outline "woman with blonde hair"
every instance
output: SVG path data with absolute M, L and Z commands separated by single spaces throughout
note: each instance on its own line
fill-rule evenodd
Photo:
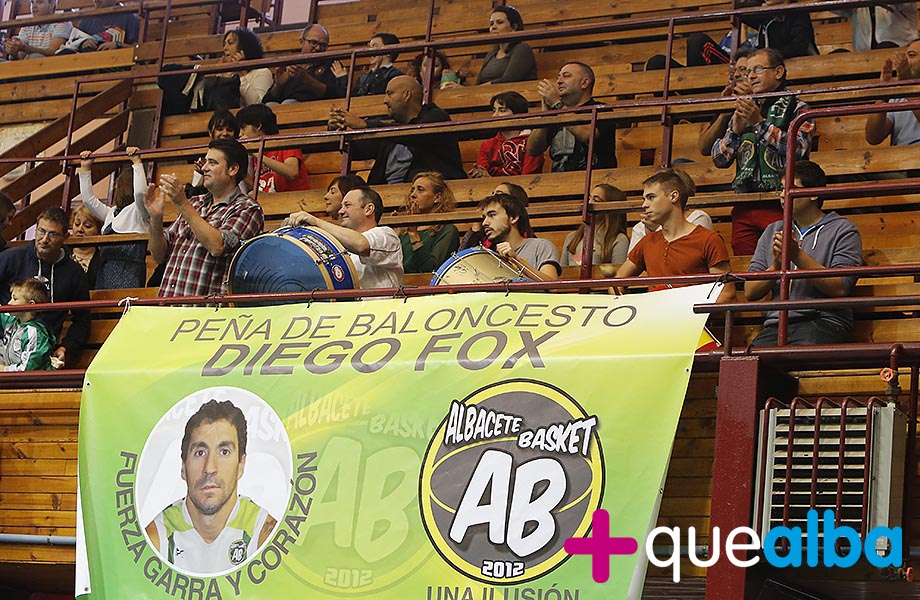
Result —
M 626 260 L 629 243 L 629 239 L 626 234 L 626 213 L 602 213 L 596 217 L 592 264 L 611 263 L 619 264 Z M 581 224 L 576 231 L 572 232 L 566 237 L 563 246 L 562 262 L 563 266 L 582 265 L 583 242 L 585 225 Z M 626 194 L 614 186 L 604 183 L 594 185 L 591 191 L 590 201 L 595 202 L 621 202 L 626 200 Z
M 103 224 L 86 205 L 80 205 L 71 212 L 71 239 L 76 240 L 84 237 L 100 235 Z M 70 252 L 71 257 L 83 270 L 86 274 L 90 289 L 95 289 L 101 253 L 95 246 L 71 246 Z
M 400 235 L 403 253 L 403 265 L 405 273 L 415 273 L 434 272 L 459 246 L 459 230 L 451 223 L 434 223 L 429 225 L 407 227 Z M 414 176 L 410 189 L 402 208 L 403 213 L 415 215 L 449 212 L 453 211 L 457 201 L 440 172 L 420 172 Z

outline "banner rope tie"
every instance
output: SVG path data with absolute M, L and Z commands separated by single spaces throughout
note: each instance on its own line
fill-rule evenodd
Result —
M 733 284 L 740 281 L 743 283 L 744 279 L 730 272 L 726 272 L 721 275 L 716 281 L 714 281 L 707 295 L 707 299 L 710 299 L 713 292 L 717 284 L 721 283 L 724 285 Z
M 123 307 L 122 317 L 126 315 L 130 309 L 132 301 L 137 301 L 140 299 L 137 297 L 132 297 L 128 296 L 123 298 L 118 301 L 117 305 Z

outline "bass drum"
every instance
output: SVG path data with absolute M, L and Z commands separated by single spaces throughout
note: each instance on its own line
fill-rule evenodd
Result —
M 487 283 L 531 281 L 496 253 L 481 246 L 477 246 L 454 253 L 435 273 L 429 285 L 445 285 Z
M 231 262 L 228 289 L 233 294 L 300 292 L 318 290 L 347 290 L 360 288 L 352 261 L 347 252 L 337 240 L 316 227 L 284 227 L 272 232 L 256 237 L 244 244 L 237 252 Z

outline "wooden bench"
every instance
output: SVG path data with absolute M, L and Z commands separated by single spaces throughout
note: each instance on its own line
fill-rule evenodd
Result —
M 133 64 L 133 47 L 109 51 L 57 56 L 25 61 L 0 62 L 0 81 L 4 82 L 0 86 L 0 123 L 27 123 L 51 120 L 70 113 L 74 88 L 74 78 L 105 69 L 129 69 Z M 80 95 L 84 97 L 114 85 L 110 82 L 103 84 L 92 84 Z M 26 77 L 32 80 L 25 81 Z
M 517 84 L 508 84 L 438 91 L 434 99 L 441 107 L 454 113 L 454 120 L 460 122 L 467 118 L 481 118 L 490 114 L 489 99 L 498 91 L 521 90 L 535 107 L 539 100 L 534 83 L 522 82 Z M 873 77 L 882 53 L 876 51 L 855 54 L 790 60 L 790 71 L 804 74 L 792 81 L 793 88 L 814 89 L 829 85 L 819 81 L 812 83 L 804 73 L 839 67 L 841 62 L 847 65 L 846 74 Z M 654 125 L 643 129 L 641 123 L 634 127 L 621 127 L 618 134 L 618 151 L 622 166 L 636 166 L 660 163 L 661 135 Z M 660 88 L 663 73 L 614 73 L 599 68 L 599 98 L 609 102 L 616 102 L 618 98 L 637 96 Z M 276 113 L 284 133 L 307 133 L 324 131 L 331 101 L 320 101 L 276 107 Z M 675 89 L 694 95 L 714 97 L 724 82 L 725 68 L 718 66 L 675 70 Z M 206 142 L 206 124 L 209 114 L 169 117 L 163 120 L 163 146 Z M 341 165 L 338 153 L 326 153 L 321 157 L 310 151 L 307 161 L 313 187 L 324 188 L 330 179 L 338 173 Z M 701 124 L 678 126 L 674 140 L 674 157 L 701 158 L 696 146 Z M 378 116 L 385 110 L 381 96 L 352 99 L 351 111 L 362 116 Z M 804 99 L 820 105 L 830 102 L 852 101 L 852 94 L 830 94 L 826 93 L 803 94 Z M 631 115 L 640 120 L 658 119 L 660 107 L 618 110 L 619 115 Z M 673 108 L 679 116 L 692 110 L 699 114 L 724 109 L 725 102 L 718 105 Z M 470 167 L 475 159 L 478 142 L 464 145 L 465 163 Z M 491 134 L 487 131 L 465 133 L 478 141 Z M 880 95 L 876 92 L 867 92 L 862 96 Z M 814 64 L 819 58 L 824 64 Z M 367 167 L 361 164 L 357 170 Z

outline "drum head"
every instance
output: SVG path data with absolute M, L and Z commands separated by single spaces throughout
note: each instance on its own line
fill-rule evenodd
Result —
M 319 290 L 355 289 L 357 281 L 352 263 L 345 249 L 335 240 L 320 230 L 311 227 L 281 228 L 280 230 L 254 238 L 241 247 L 233 259 L 230 269 L 229 291 L 235 294 L 262 293 L 301 292 Z
M 480 246 L 466 249 L 452 255 L 435 273 L 429 285 L 449 285 L 483 283 L 492 283 L 510 281 L 530 281 L 508 263 L 498 254 L 488 249 Z

